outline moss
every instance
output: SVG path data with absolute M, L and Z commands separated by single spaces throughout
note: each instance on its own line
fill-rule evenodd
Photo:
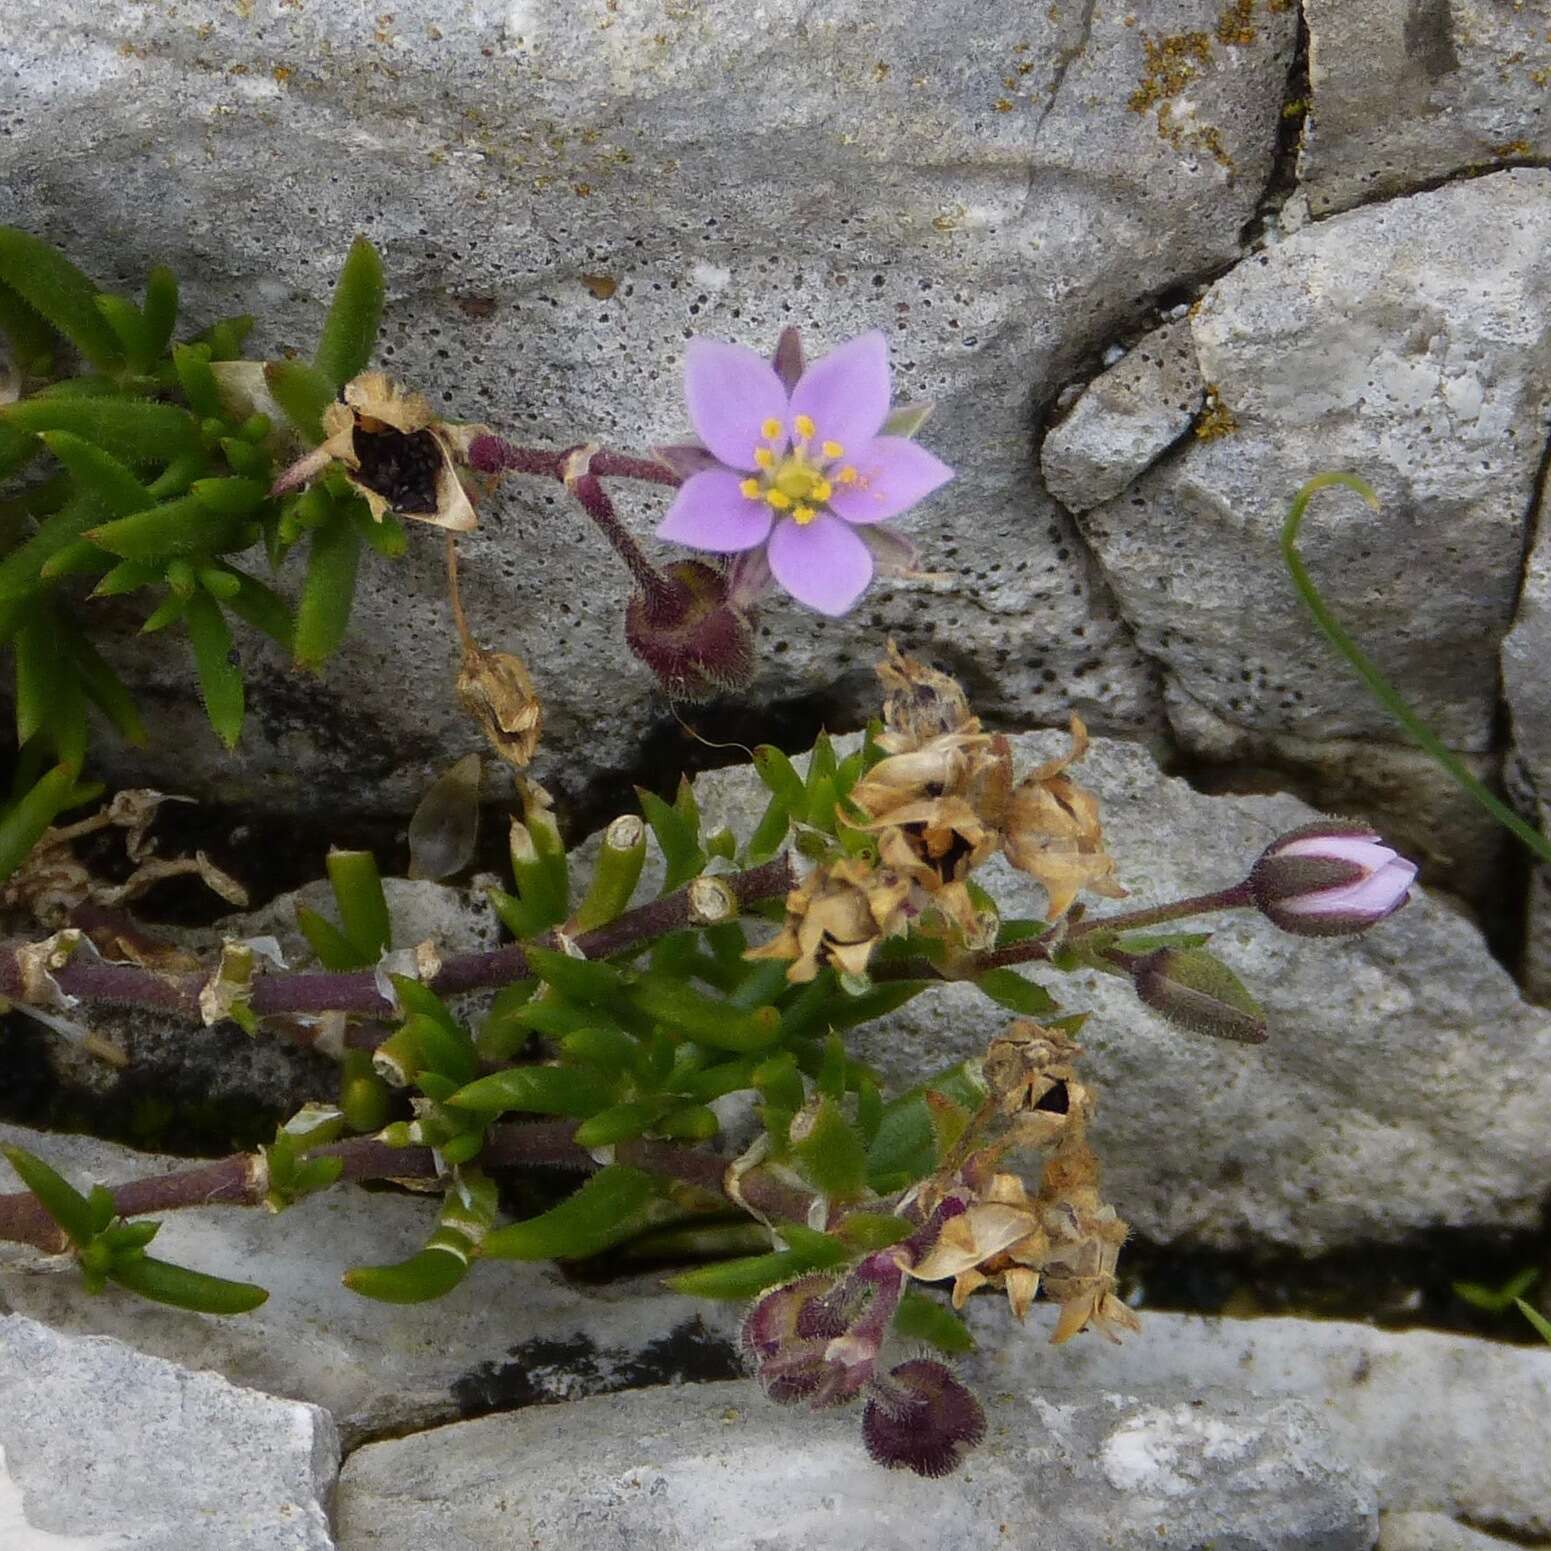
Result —
M 1222 400 L 1215 384 L 1207 384 L 1205 406 L 1194 427 L 1194 434 L 1198 440 L 1209 441 L 1228 436 L 1238 429 L 1238 422 L 1232 411 Z

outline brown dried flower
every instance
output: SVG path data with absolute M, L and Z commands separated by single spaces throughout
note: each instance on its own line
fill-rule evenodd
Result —
M 847 857 L 815 869 L 786 897 L 786 918 L 776 938 L 744 955 L 749 959 L 791 959 L 786 978 L 796 984 L 812 981 L 826 964 L 853 975 L 863 974 L 873 950 L 884 938 L 903 931 L 907 922 L 903 908 L 910 884 L 889 869 L 877 867 L 862 857 Z
M 458 474 L 472 439 L 486 431 L 484 426 L 451 424 L 438 419 L 423 396 L 403 390 L 385 374 L 375 370 L 362 373 L 344 386 L 340 399 L 323 411 L 324 442 L 283 474 L 273 489 L 277 493 L 303 485 L 332 463 L 338 463 L 380 523 L 388 512 L 454 531 L 470 531 L 478 524 L 474 508 Z

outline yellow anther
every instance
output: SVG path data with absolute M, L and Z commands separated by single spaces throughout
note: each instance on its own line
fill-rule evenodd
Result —
M 792 504 L 791 498 L 779 489 L 772 488 L 764 492 L 764 499 L 768 505 L 777 510 L 787 510 Z
M 743 496 L 750 499 L 759 499 L 762 493 L 762 487 L 760 481 L 752 476 L 740 481 L 740 491 Z
M 774 464 L 774 453 L 767 447 L 756 447 L 753 451 L 753 458 L 757 466 L 763 469 L 770 469 Z
M 856 469 L 852 466 L 847 465 L 840 470 L 836 477 L 839 483 L 847 486 L 856 484 L 859 477 Z
M 832 483 L 826 479 L 819 479 L 813 486 L 811 493 L 814 500 L 821 502 L 828 501 L 833 492 Z
M 799 504 L 794 509 L 792 515 L 795 521 L 800 525 L 805 525 L 813 520 L 817 514 L 815 508 L 804 504 Z
M 805 440 L 811 440 L 815 434 L 815 423 L 808 415 L 800 415 L 796 416 L 793 423 L 798 435 Z
M 764 420 L 761 426 L 761 434 L 767 441 L 774 441 L 780 437 L 783 429 L 781 421 L 772 417 Z
M 832 440 L 826 440 L 822 445 L 822 452 L 825 458 L 832 460 L 840 458 L 844 451 L 842 444 Z

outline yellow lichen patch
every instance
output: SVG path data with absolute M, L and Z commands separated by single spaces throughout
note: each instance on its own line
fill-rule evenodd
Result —
M 1491 147 L 1491 154 L 1498 158 L 1506 158 L 1527 157 L 1533 154 L 1531 145 L 1523 138 Z
M 1143 36 L 1145 59 L 1141 82 L 1128 100 L 1129 111 L 1140 114 L 1180 94 L 1212 59 L 1211 40 L 1205 32 L 1194 31 L 1158 38 Z
M 1232 411 L 1222 400 L 1215 384 L 1207 384 L 1205 406 L 1194 428 L 1196 438 L 1204 442 L 1225 437 L 1238 429 L 1238 422 Z
M 1215 30 L 1217 41 L 1224 46 L 1250 46 L 1256 41 L 1257 33 L 1252 23 L 1255 0 L 1230 0 L 1218 18 Z

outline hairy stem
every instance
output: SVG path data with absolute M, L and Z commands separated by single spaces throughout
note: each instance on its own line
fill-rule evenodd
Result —
M 122 1005 L 199 1019 L 199 993 L 210 977 L 205 972 L 164 976 L 135 965 L 104 962 L 82 954 L 52 973 L 61 992 L 88 1004 Z M 394 1011 L 378 990 L 374 970 L 341 972 L 269 973 L 255 978 L 249 1003 L 256 1016 L 319 1015 L 331 1011 L 382 1017 Z M 691 884 L 618 916 L 615 920 L 572 939 L 572 946 L 587 958 L 606 958 L 694 922 L 690 899 Z M 429 985 L 438 995 L 452 995 L 500 987 L 528 977 L 530 971 L 522 944 L 449 957 Z M 796 883 L 789 855 L 784 853 L 766 864 L 723 876 L 740 908 L 786 894 Z M 28 999 L 18 952 L 26 943 L 0 943 L 0 996 L 22 1003 Z M 555 946 L 556 938 L 541 939 L 539 946 Z
M 183 1170 L 129 1182 L 113 1189 L 116 1214 L 126 1218 L 190 1207 L 262 1204 L 268 1189 L 267 1171 L 259 1154 L 240 1153 Z M 558 1166 L 590 1171 L 598 1166 L 591 1153 L 571 1140 L 577 1123 L 563 1120 L 505 1124 L 490 1131 L 480 1161 L 486 1167 Z M 308 1157 L 340 1157 L 344 1181 L 434 1179 L 439 1174 L 431 1148 L 393 1148 L 367 1136 L 315 1148 Z M 614 1154 L 619 1162 L 713 1193 L 726 1194 L 724 1179 L 729 1160 L 687 1145 L 646 1139 L 619 1143 Z M 51 1254 L 64 1253 L 69 1241 L 30 1191 L 0 1195 L 0 1240 L 24 1243 Z M 770 1218 L 805 1221 L 812 1195 L 758 1169 L 743 1173 L 738 1186 L 742 1199 Z

